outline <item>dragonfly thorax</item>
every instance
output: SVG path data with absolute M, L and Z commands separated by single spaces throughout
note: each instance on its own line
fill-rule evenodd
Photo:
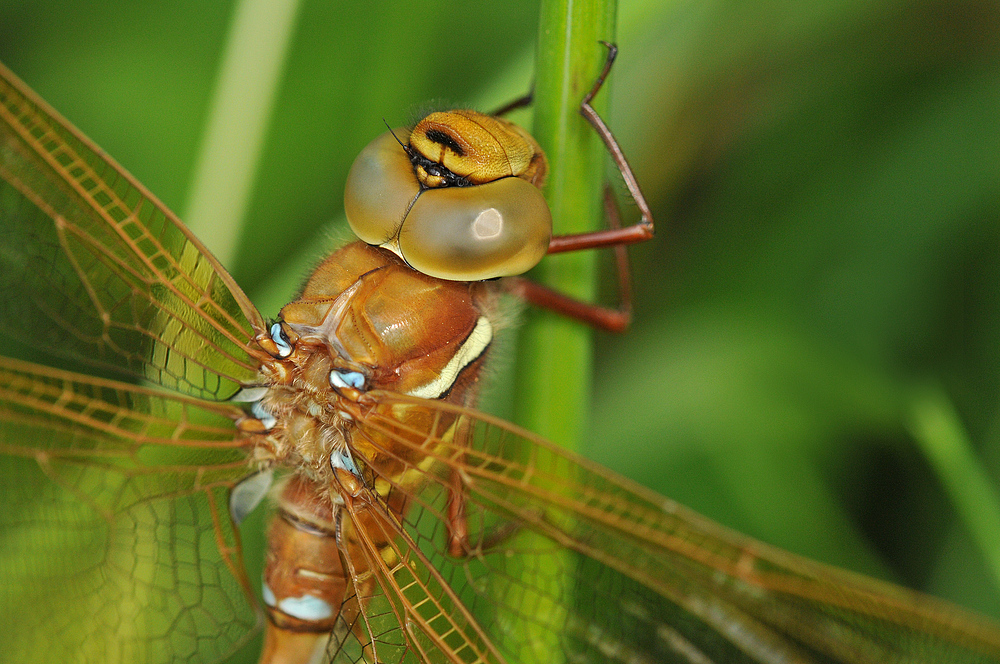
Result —
M 259 382 L 268 388 L 258 403 L 259 418 L 267 423 L 256 456 L 261 461 L 301 467 L 313 481 L 329 480 L 330 459 L 346 452 L 352 436 L 359 397 L 368 391 L 381 390 L 468 405 L 477 389 L 480 366 L 493 339 L 494 326 L 489 317 L 494 296 L 489 283 L 444 281 L 414 271 L 390 251 L 354 242 L 335 252 L 316 269 L 299 297 L 281 309 L 279 325 L 270 330 L 271 337 L 281 348 L 281 353 L 260 366 Z
M 391 252 L 359 242 L 347 245 L 330 256 L 313 272 L 300 297 L 283 308 L 280 315 L 295 350 L 283 362 L 292 366 L 291 381 L 301 380 L 306 388 L 331 387 L 346 383 L 348 392 L 361 386 L 362 391 L 385 390 L 427 398 L 440 398 L 451 393 L 472 363 L 484 355 L 493 338 L 493 325 L 488 314 L 493 293 L 487 283 L 445 281 L 416 272 Z
M 258 411 L 269 415 L 274 423 L 270 430 L 260 435 L 259 442 L 255 450 L 256 461 L 269 465 L 278 464 L 295 468 L 315 481 L 331 479 L 329 463 L 331 456 L 344 453 L 347 445 L 346 438 L 350 417 L 337 403 L 342 398 L 331 390 L 322 391 L 274 387 L 269 390 L 256 407 Z

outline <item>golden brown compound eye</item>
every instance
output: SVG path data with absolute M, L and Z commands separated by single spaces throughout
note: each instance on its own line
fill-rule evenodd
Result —
M 486 184 L 472 187 L 433 189 L 424 191 L 407 215 L 398 239 L 399 255 L 414 269 L 434 277 L 452 280 L 469 281 L 522 274 L 538 263 L 547 251 L 552 227 L 551 214 L 544 198 L 538 188 L 519 178 L 505 178 Z
M 544 155 L 536 160 L 542 167 L 530 170 L 536 180 L 508 177 L 478 185 L 429 189 L 421 186 L 409 155 L 389 132 L 376 139 L 361 152 L 351 169 L 345 189 L 345 210 L 352 229 L 365 242 L 392 250 L 416 270 L 438 278 L 469 281 L 521 274 L 535 265 L 546 252 L 551 233 L 551 214 L 536 184 L 539 173 L 544 174 Z M 401 142 L 411 138 L 406 130 L 395 130 Z
M 382 246 L 395 241 L 406 214 L 422 189 L 414 174 L 413 167 L 407 154 L 398 141 L 406 142 L 410 133 L 405 129 L 396 129 L 381 135 L 366 146 L 353 163 L 345 185 L 345 212 L 352 230 L 361 239 L 370 244 Z

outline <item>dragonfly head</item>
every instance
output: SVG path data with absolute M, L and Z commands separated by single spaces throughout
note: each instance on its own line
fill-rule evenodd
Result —
M 415 270 L 443 280 L 472 281 L 522 274 L 537 264 L 546 253 L 552 230 L 551 214 L 540 189 L 548 169 L 544 153 L 529 134 L 512 123 L 469 110 L 431 113 L 411 130 L 399 129 L 380 135 L 361 152 L 353 164 L 345 188 L 345 211 L 353 231 L 365 242 L 391 250 Z

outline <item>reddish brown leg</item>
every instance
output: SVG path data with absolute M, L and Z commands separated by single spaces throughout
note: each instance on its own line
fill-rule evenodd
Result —
M 652 214 L 630 165 L 611 130 L 590 103 L 602 87 L 617 57 L 618 50 L 617 45 L 601 40 L 608 52 L 603 69 L 580 104 L 580 113 L 595 130 L 608 150 L 625 183 L 628 190 L 640 212 L 640 220 L 634 225 L 624 228 L 618 227 L 606 230 L 567 235 L 555 236 L 550 240 L 548 253 L 557 253 L 632 244 L 650 240 L 655 235 Z M 533 103 L 533 91 L 495 110 L 492 115 L 500 116 Z
M 448 529 L 448 554 L 456 558 L 469 558 L 481 553 L 486 552 L 515 534 L 519 530 L 519 526 L 512 522 L 501 525 L 485 533 L 481 532 L 476 543 L 470 542 L 466 510 L 465 487 L 460 475 L 456 470 L 452 470 L 450 478 L 447 525 Z M 459 425 L 464 431 L 456 431 L 456 436 L 462 435 L 464 440 L 469 440 L 468 420 L 464 420 Z
M 619 212 L 610 188 L 605 190 L 605 209 L 611 227 L 605 230 L 569 235 L 555 236 L 549 241 L 548 254 L 615 246 L 619 288 L 619 304 L 617 308 L 604 307 L 581 301 L 522 277 L 507 278 L 508 288 L 511 293 L 538 307 L 545 308 L 600 329 L 615 332 L 623 332 L 631 322 L 631 287 L 626 246 L 653 238 L 654 229 L 651 212 L 625 156 L 609 128 L 590 103 L 601 88 L 615 61 L 618 50 L 614 44 L 601 41 L 608 49 L 608 54 L 602 71 L 580 104 L 580 112 L 596 131 L 608 150 L 640 212 L 640 220 L 631 226 L 622 229 Z M 498 115 L 531 103 L 531 93 L 498 110 Z
M 619 305 L 615 308 L 600 306 L 578 300 L 555 290 L 522 277 L 513 277 L 508 279 L 508 289 L 515 295 L 535 306 L 551 310 L 562 315 L 582 322 L 596 328 L 612 332 L 623 332 L 631 323 L 632 305 L 631 282 L 627 250 L 624 244 L 614 245 L 618 280 L 618 295 Z M 612 230 L 620 229 L 620 214 L 611 188 L 606 188 L 604 197 L 605 209 Z
M 547 253 L 555 253 L 630 244 L 652 239 L 654 231 L 651 211 L 624 154 L 611 131 L 590 103 L 601 88 L 615 60 L 618 50 L 616 45 L 601 41 L 608 49 L 608 54 L 601 73 L 581 103 L 580 112 L 596 131 L 608 150 L 640 212 L 641 218 L 636 224 L 625 228 L 616 228 L 600 231 L 552 237 Z
M 513 111 L 530 105 L 533 101 L 533 90 L 525 95 L 508 103 L 490 114 L 494 116 L 503 116 Z
M 450 490 L 450 497 L 448 507 L 448 529 L 449 533 L 448 548 L 448 554 L 456 558 L 470 558 L 478 554 L 488 552 L 494 547 L 505 541 L 519 531 L 520 526 L 512 521 L 494 528 L 487 532 L 481 533 L 478 540 L 474 543 L 469 540 L 468 525 L 465 510 L 465 499 L 464 488 L 457 472 L 453 472 Z
M 464 487 L 458 472 L 452 471 L 450 479 L 450 493 L 448 505 L 448 550 L 450 555 L 457 558 L 467 557 L 471 552 L 468 537 L 468 523 L 466 519 Z

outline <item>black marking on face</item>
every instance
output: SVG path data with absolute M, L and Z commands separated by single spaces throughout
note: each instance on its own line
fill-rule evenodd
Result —
M 430 141 L 444 146 L 452 151 L 459 156 L 464 156 L 464 151 L 451 135 L 445 132 L 434 129 L 426 131 L 425 135 Z

